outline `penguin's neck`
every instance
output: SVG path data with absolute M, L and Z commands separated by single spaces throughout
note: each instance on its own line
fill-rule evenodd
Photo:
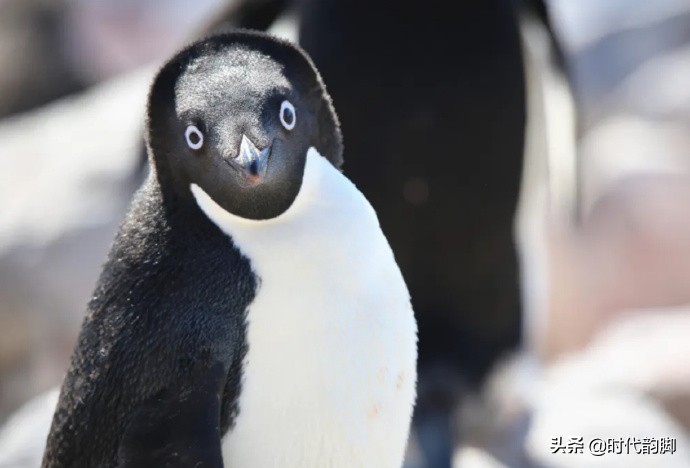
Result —
M 280 259 L 299 262 L 291 264 L 293 268 L 304 267 L 315 264 L 311 255 L 328 256 L 347 251 L 357 251 L 363 254 L 367 249 L 367 245 L 353 245 L 367 242 L 367 233 L 380 230 L 375 212 L 365 198 L 345 176 L 314 149 L 309 148 L 307 155 L 301 188 L 293 203 L 285 212 L 274 218 L 266 220 L 253 220 L 240 217 L 226 211 L 197 185 L 191 184 L 191 190 L 201 210 L 224 232 L 231 237 L 240 250 L 250 259 L 257 273 L 265 267 L 279 263 Z M 334 244 L 338 244 L 338 249 L 333 249 Z

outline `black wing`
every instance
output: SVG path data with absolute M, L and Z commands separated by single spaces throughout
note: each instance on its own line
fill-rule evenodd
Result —
M 170 389 L 151 398 L 142 405 L 133 416 L 123 436 L 118 452 L 118 468 L 184 467 L 223 468 L 220 421 L 222 393 L 226 377 L 221 364 L 209 369 L 194 382 L 193 388 Z

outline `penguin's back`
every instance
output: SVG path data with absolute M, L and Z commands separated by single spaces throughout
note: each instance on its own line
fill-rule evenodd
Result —
M 256 280 L 247 261 L 201 212 L 192 219 L 163 197 L 154 176 L 150 178 L 137 194 L 116 238 L 88 308 L 70 368 L 65 378 L 47 444 L 43 467 L 82 466 L 115 467 L 128 434 L 161 434 L 168 416 L 179 413 L 183 402 L 191 419 L 202 409 L 203 401 L 187 398 L 196 392 L 218 393 L 226 396 L 216 415 L 222 433 L 229 427 L 236 413 L 235 396 L 239 391 L 240 364 L 244 349 L 244 313 L 255 294 Z M 124 452 L 153 453 L 156 441 L 153 437 Z

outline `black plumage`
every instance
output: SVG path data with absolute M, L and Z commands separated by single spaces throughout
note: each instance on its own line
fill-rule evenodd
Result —
M 142 432 L 139 425 L 147 422 L 134 416 L 140 405 L 152 405 L 159 419 L 169 412 L 174 414 L 179 403 L 191 405 L 190 418 L 202 412 L 209 400 L 190 399 L 202 382 L 215 389 L 215 397 L 224 395 L 223 409 L 207 429 L 222 432 L 231 424 L 235 410 L 232 403 L 239 391 L 240 364 L 244 351 L 244 313 L 255 294 L 256 282 L 247 260 L 228 242 L 228 238 L 199 211 L 163 203 L 162 190 L 155 176 L 151 176 L 136 196 L 116 238 L 88 309 L 71 366 L 65 380 L 49 438 L 43 466 L 47 467 L 70 466 L 114 466 L 122 434 Z M 185 419 L 178 422 L 181 429 L 192 421 Z

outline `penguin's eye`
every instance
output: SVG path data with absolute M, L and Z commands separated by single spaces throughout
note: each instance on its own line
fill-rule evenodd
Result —
M 296 123 L 296 118 L 295 109 L 293 105 L 288 101 L 286 100 L 282 102 L 280 110 L 280 119 L 281 123 L 285 129 L 289 130 L 293 129 Z
M 200 149 L 203 145 L 204 138 L 202 133 L 195 125 L 191 125 L 186 128 L 185 134 L 185 138 L 188 145 L 191 149 L 196 150 Z

